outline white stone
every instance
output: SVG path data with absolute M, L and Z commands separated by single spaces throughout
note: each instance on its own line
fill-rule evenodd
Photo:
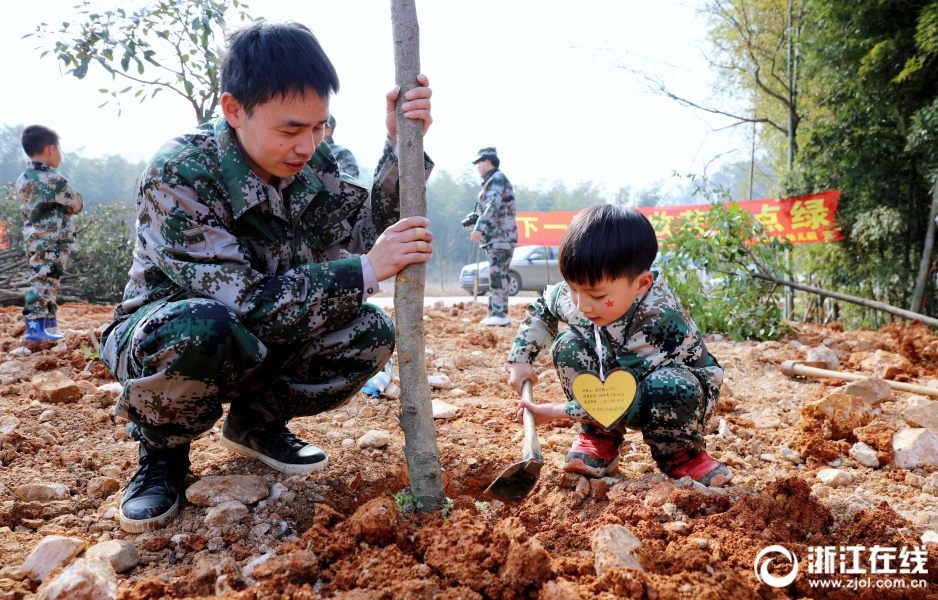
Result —
M 284 492 L 288 490 L 287 486 L 282 483 L 278 482 L 274 483 L 270 490 L 269 499 L 272 500 L 278 500 Z
M 720 418 L 718 428 L 718 434 L 722 437 L 727 439 L 733 437 L 733 434 L 728 425 L 725 419 Z
M 442 373 L 438 373 L 433 375 L 428 376 L 428 382 L 431 388 L 438 389 L 452 389 L 454 386 L 448 375 Z
M 41 582 L 55 569 L 65 564 L 86 549 L 87 544 L 81 539 L 51 535 L 42 539 L 29 555 L 26 560 L 20 568 L 32 581 Z
M 909 470 L 913 469 L 921 465 L 938 465 L 938 435 L 925 428 L 918 428 L 914 429 L 906 429 L 898 432 L 893 436 L 894 464 L 898 467 Z
M 28 348 L 24 347 L 19 347 L 10 351 L 11 355 L 23 357 L 30 355 L 32 353 Z
M 630 568 L 645 571 L 635 554 L 641 548 L 641 541 L 625 526 L 612 524 L 598 528 L 592 535 L 591 545 L 595 560 L 595 570 L 598 577 L 602 577 L 606 570 L 617 567 Z
M 16 360 L 11 360 L 0 364 L 0 374 L 13 375 L 21 373 L 25 370 L 25 365 L 23 362 Z
M 114 395 L 118 395 L 122 393 L 123 389 L 122 383 L 114 382 L 110 382 L 97 387 L 98 391 L 108 392 Z
M 236 501 L 229 501 L 217 505 L 209 509 L 205 517 L 205 524 L 209 527 L 224 527 L 228 525 L 239 523 L 242 518 L 246 517 L 249 513 L 248 508 L 240 502 Z
M 834 488 L 850 484 L 853 478 L 848 472 L 837 469 L 828 468 L 820 470 L 817 474 L 817 478 L 824 484 L 830 487 Z
M 19 426 L 20 422 L 15 416 L 9 415 L 5 415 L 0 418 L 0 435 L 3 435 L 11 433 Z
M 934 401 L 927 397 L 920 395 L 914 394 L 909 396 L 906 400 L 906 402 L 910 408 L 913 407 L 925 406 L 929 405 Z
M 766 453 L 764 453 L 759 456 L 762 461 L 774 464 L 778 462 L 777 458 L 772 454 Z
M 866 404 L 875 405 L 883 401 L 892 399 L 892 390 L 886 381 L 878 377 L 871 377 L 848 383 L 844 389 L 844 393 L 848 395 L 857 396 L 863 399 Z
M 853 445 L 849 451 L 849 455 L 862 464 L 871 468 L 877 468 L 881 465 L 878 459 L 877 452 L 873 448 L 862 442 L 858 442 Z
M 934 544 L 938 544 L 938 534 L 934 531 L 925 531 L 922 535 L 921 540 L 922 538 L 922 545 L 930 543 Z
M 357 445 L 362 448 L 385 448 L 391 441 L 390 435 L 387 431 L 381 430 L 369 430 L 357 440 Z
M 811 362 L 817 361 L 826 363 L 826 368 L 829 370 L 836 370 L 840 365 L 839 360 L 834 352 L 828 348 L 822 346 L 820 347 L 808 348 L 806 351 L 804 350 L 806 361 Z
M 70 497 L 68 489 L 64 485 L 56 484 L 48 484 L 34 483 L 32 484 L 24 484 L 17 487 L 13 492 L 17 497 L 26 502 L 38 502 L 45 503 L 57 500 L 66 500 Z
M 242 569 L 242 573 L 245 578 L 250 578 L 254 571 L 257 567 L 271 559 L 275 554 L 268 552 L 248 562 Z
M 399 386 L 394 383 L 390 383 L 387 387 L 382 394 L 393 399 L 397 399 L 399 397 L 401 390 Z
M 131 543 L 121 540 L 109 540 L 97 544 L 88 549 L 83 558 L 93 558 L 99 556 L 105 558 L 109 561 L 115 572 L 122 573 L 131 569 L 139 563 L 140 558 L 138 550 Z
M 117 596 L 117 587 L 116 576 L 110 562 L 105 557 L 98 557 L 88 559 L 84 558 L 76 560 L 45 585 L 40 587 L 37 600 L 114 600 Z
M 52 353 L 59 354 L 66 352 L 68 348 L 66 343 L 62 342 L 52 348 L 51 351 Z
M 803 462 L 801 455 L 796 451 L 790 448 L 783 447 L 776 453 L 784 459 L 794 464 L 799 464 Z
M 754 427 L 761 430 L 770 429 L 779 429 L 782 425 L 782 421 L 777 416 L 771 415 L 766 415 L 757 415 L 753 416 Z
M 38 422 L 42 423 L 51 420 L 55 413 L 55 409 L 47 409 L 40 414 L 38 418 Z
M 216 506 L 229 501 L 237 501 L 243 504 L 253 504 L 268 496 L 268 488 L 262 477 L 255 475 L 230 475 L 226 476 L 205 476 L 186 490 L 186 498 L 192 503 L 199 506 Z
M 455 417 L 459 411 L 459 408 L 455 406 L 434 398 L 432 401 L 432 411 L 434 419 L 451 419 Z

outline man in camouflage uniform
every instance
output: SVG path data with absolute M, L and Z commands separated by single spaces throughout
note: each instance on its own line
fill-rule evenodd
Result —
M 499 170 L 500 160 L 494 147 L 487 147 L 479 150 L 477 158 L 474 162 L 483 180 L 477 205 L 481 207 L 481 213 L 471 236 L 472 242 L 481 242 L 482 247 L 486 249 L 489 259 L 489 290 L 488 317 L 482 320 L 482 324 L 492 326 L 503 326 L 509 323 L 508 315 L 509 269 L 512 255 L 518 239 L 518 233 L 515 218 L 516 213 L 513 189 L 507 177 Z
M 561 270 L 567 282 L 548 287 L 543 296 L 531 304 L 517 333 L 508 358 L 512 365 L 511 384 L 518 389 L 525 378 L 537 383 L 537 375 L 531 367 L 541 350 L 548 348 L 568 402 L 536 405 L 521 402 L 539 416 L 539 422 L 565 417 L 582 423 L 580 438 L 566 457 L 565 470 L 598 477 L 614 473 L 618 466 L 618 449 L 627 428 L 640 428 L 653 457 L 665 473 L 676 478 L 689 474 L 705 485 L 723 486 L 732 476 L 726 467 L 707 456 L 704 430 L 718 399 L 724 371 L 713 356 L 708 353 L 698 328 L 658 272 L 643 269 L 632 282 L 619 280 L 625 287 L 634 286 L 633 302 L 621 303 L 609 286 L 597 293 L 601 286 L 587 284 L 588 276 L 570 273 L 570 264 L 586 263 L 569 258 L 572 244 L 566 235 L 560 249 Z M 625 416 L 612 430 L 606 430 L 585 411 L 574 395 L 573 381 L 579 373 L 592 373 L 602 379 L 615 369 L 628 369 L 638 382 L 637 396 Z M 621 207 L 608 205 L 589 208 L 576 218 L 567 234 L 589 240 L 596 250 L 594 263 L 627 261 L 632 254 L 618 253 L 610 235 L 648 222 L 637 210 L 620 220 Z M 649 267 L 657 249 L 652 226 L 648 223 L 646 241 L 654 247 L 647 255 Z M 607 219 L 595 219 L 588 230 L 582 223 L 592 212 Z M 596 240 L 602 240 L 608 254 L 601 259 L 603 249 L 597 247 Z M 567 323 L 569 327 L 559 333 L 559 322 Z
M 358 180 L 360 173 L 359 167 L 356 159 L 352 152 L 348 149 L 335 143 L 333 136 L 336 125 L 336 121 L 334 116 L 330 115 L 325 132 L 325 141 L 329 146 L 342 172 L 347 173 Z
M 76 249 L 74 217 L 83 209 L 82 196 L 72 188 L 57 168 L 62 162 L 58 136 L 54 131 L 43 126 L 34 125 L 24 128 L 22 136 L 23 149 L 31 159 L 29 167 L 18 179 L 15 185 L 16 193 L 25 222 L 24 236 L 31 274 L 23 312 L 26 322 L 26 342 L 62 339 L 57 324 L 57 308 L 56 297 L 59 291 L 59 283 L 70 251 Z
M 119 512 L 123 529 L 135 532 L 157 529 L 176 516 L 191 440 L 213 426 L 222 413 L 222 403 L 231 403 L 220 440 L 229 450 L 258 459 L 280 472 L 297 474 L 325 469 L 326 453 L 290 432 L 288 420 L 340 407 L 391 358 L 395 332 L 388 314 L 363 301 L 380 290 L 378 284 L 408 264 L 427 261 L 433 254 L 427 220 L 416 216 L 400 221 L 396 148 L 395 89 L 387 95 L 387 137 L 371 191 L 341 170 L 323 139 L 331 94 L 339 88 L 336 73 L 312 33 L 302 25 L 261 22 L 232 33 L 221 69 L 223 116 L 165 144 L 147 166 L 137 195 L 137 241 L 130 278 L 112 324 L 102 336 L 101 360 L 124 386 L 114 411 L 132 421 L 131 435 L 140 441 L 140 468 L 125 492 Z M 407 117 L 422 119 L 425 131 L 431 120 L 427 79 L 421 75 L 401 107 Z M 363 254 L 340 259 L 341 250 Z M 303 60 L 292 60 L 300 47 Z

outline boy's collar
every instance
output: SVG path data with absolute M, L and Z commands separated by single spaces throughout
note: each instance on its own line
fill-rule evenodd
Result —
M 46 171 L 50 171 L 54 168 L 47 164 L 40 161 L 31 160 L 30 168 L 37 170 Z

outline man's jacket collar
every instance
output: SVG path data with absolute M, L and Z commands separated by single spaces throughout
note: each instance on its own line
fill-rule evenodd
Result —
M 279 201 L 270 199 L 266 182 L 257 175 L 246 162 L 237 143 L 235 131 L 224 117 L 219 117 L 213 125 L 218 147 L 218 159 L 224 185 L 231 199 L 233 218 L 237 219 L 247 211 L 261 203 L 267 201 L 273 213 L 277 216 L 295 223 L 318 192 L 325 187 L 331 191 L 339 192 L 339 171 L 337 163 L 331 152 L 322 151 L 322 143 L 313 157 L 295 177 L 294 181 L 284 189 L 285 197 L 299 202 L 289 202 L 289 206 L 284 208 L 289 214 L 281 214 Z M 302 189 L 305 193 L 294 194 Z

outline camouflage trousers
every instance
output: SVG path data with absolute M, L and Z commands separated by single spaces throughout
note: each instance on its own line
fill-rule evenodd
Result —
M 623 433 L 629 428 L 641 430 L 646 444 L 650 447 L 653 458 L 659 462 L 679 450 L 705 450 L 704 430 L 719 396 L 719 384 L 714 385 L 711 368 L 696 368 L 670 364 L 650 372 L 639 383 L 635 400 L 627 416 L 616 428 Z M 558 335 L 552 347 L 553 362 L 568 400 L 566 412 L 573 420 L 585 422 L 601 428 L 576 401 L 572 389 L 572 380 L 581 372 L 599 373 L 597 354 L 580 333 L 572 329 L 567 329 Z M 604 355 L 603 367 L 606 373 L 619 366 L 613 356 Z
M 488 311 L 490 317 L 506 317 L 508 312 L 509 272 L 512 250 L 487 248 L 489 260 L 489 290 Z
M 231 403 L 230 411 L 248 412 L 267 422 L 317 414 L 344 405 L 390 358 L 395 344 L 392 318 L 374 305 L 363 304 L 356 319 L 308 341 L 292 345 L 265 344 L 252 334 L 226 305 L 210 299 L 188 299 L 169 302 L 162 301 L 137 309 L 148 312 L 138 317 L 137 313 L 112 325 L 102 341 L 101 360 L 124 386 L 114 412 L 139 426 L 147 440 L 160 447 L 179 447 L 213 426 L 222 415 L 222 403 Z
M 29 281 L 29 288 L 26 293 L 23 313 L 26 318 L 33 319 L 51 317 L 56 316 L 57 310 L 56 297 L 59 291 L 60 282 L 68 257 L 69 251 L 42 251 L 28 252 L 28 258 L 31 275 Z

